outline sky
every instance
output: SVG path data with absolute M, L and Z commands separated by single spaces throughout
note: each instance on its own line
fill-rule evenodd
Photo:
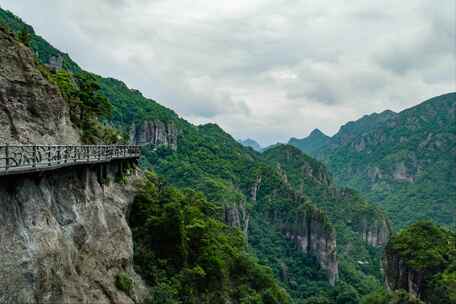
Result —
M 429 98 L 456 90 L 456 9 L 454 0 L 386 0 L 382 1 L 350 0 L 340 1 L 326 0 L 97 0 L 0 0 L 0 6 L 12 11 L 34 27 L 37 32 L 57 48 L 67 53 L 86 70 L 122 80 L 129 86 L 140 90 L 145 95 L 176 111 L 179 115 L 196 124 L 215 122 L 236 138 L 253 138 L 264 146 L 278 142 L 285 142 L 291 137 L 305 138 L 315 127 L 332 136 L 347 121 L 358 119 L 363 115 L 388 109 L 399 111 L 417 104 Z

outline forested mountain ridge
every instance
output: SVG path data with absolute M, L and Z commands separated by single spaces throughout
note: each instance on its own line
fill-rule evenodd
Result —
M 371 200 L 384 208 L 396 227 L 402 227 L 421 219 L 429 219 L 445 225 L 453 225 L 455 211 L 452 203 L 456 200 L 456 125 L 456 93 L 449 93 L 426 101 L 412 108 L 396 113 L 390 111 L 366 116 L 359 120 L 347 124 L 323 146 L 316 151 L 307 151 L 327 164 L 338 183 L 359 190 Z
M 208 253 L 207 247 L 189 248 L 191 244 L 184 238 L 192 236 L 196 240 L 214 239 L 222 246 L 232 247 L 233 251 L 228 260 L 236 259 L 239 252 L 247 256 L 249 262 L 255 254 L 263 265 L 269 266 L 293 299 L 303 303 L 308 297 L 335 304 L 341 298 L 353 298 L 355 302 L 361 296 L 380 286 L 381 278 L 378 256 L 388 230 L 384 216 L 348 188 L 337 190 L 323 165 L 288 146 L 277 146 L 264 155 L 244 147 L 215 124 L 195 126 L 178 117 L 176 113 L 145 97 L 139 91 L 130 89 L 123 82 L 110 78 L 105 78 L 82 71 L 71 59 L 48 44 L 11 13 L 0 11 L 0 22 L 7 25 L 30 45 L 36 54 L 38 62 L 47 66 L 53 76 L 71 77 L 79 73 L 87 74 L 99 81 L 100 93 L 112 103 L 112 116 L 107 115 L 100 121 L 121 131 L 125 140 L 146 145 L 143 150 L 142 168 L 153 168 L 165 182 L 157 182 L 155 178 L 145 185 L 147 189 L 135 208 L 154 220 L 152 225 L 138 226 L 136 244 L 138 249 L 149 240 L 145 236 L 151 231 L 160 231 L 169 225 L 178 225 L 178 235 L 163 235 L 163 239 L 152 239 L 151 242 L 180 242 L 171 246 L 170 256 L 182 257 L 185 263 L 164 268 L 156 258 L 161 252 L 152 246 L 138 253 L 137 267 L 147 276 L 156 270 L 164 272 L 169 281 L 157 282 L 152 274 L 149 279 L 159 296 L 178 300 L 199 290 L 206 296 L 230 297 L 237 302 L 244 298 L 245 303 L 275 303 L 267 301 L 287 298 L 267 272 L 256 267 L 256 260 L 245 265 L 257 274 L 250 277 L 238 276 L 229 265 L 221 263 L 222 256 L 200 256 Z M 244 292 L 233 292 L 228 288 L 220 294 L 204 285 L 192 286 L 190 290 L 186 289 L 185 278 L 204 277 L 209 269 L 220 272 L 217 277 L 224 287 L 235 286 Z M 241 232 L 248 243 L 249 255 L 236 239 L 236 231 Z M 305 174 L 295 171 L 294 163 L 286 159 L 292 152 Z M 190 194 L 185 188 L 204 193 L 211 205 L 208 212 L 206 199 Z M 250 285 L 252 279 L 263 278 L 263 286 Z M 339 206 L 345 206 L 347 214 L 335 210 Z M 176 216 L 177 222 L 166 220 L 171 215 Z M 208 230 L 209 225 L 215 225 L 216 229 Z

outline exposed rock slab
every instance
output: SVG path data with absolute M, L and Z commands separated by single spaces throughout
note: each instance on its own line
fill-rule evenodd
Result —
M 128 184 L 123 186 L 112 182 L 101 183 L 99 175 L 93 170 L 85 167 L 72 170 L 65 170 L 50 172 L 42 176 L 19 177 L 13 180 L 9 179 L 0 181 L 0 262 L 0 286 L 0 303 L 22 304 L 47 303 L 69 303 L 126 304 L 135 303 L 143 298 L 145 292 L 143 283 L 133 270 L 133 246 L 131 232 L 126 221 L 126 214 L 134 195 L 133 176 Z M 115 277 L 120 272 L 127 272 L 135 282 L 135 287 L 129 296 L 115 287 Z M 113 164 L 107 166 L 107 180 L 113 180 L 117 167 Z
M 139 145 L 144 145 L 151 144 L 149 145 L 159 146 L 161 145 L 166 146 L 174 150 L 177 149 L 177 128 L 172 122 L 166 123 L 159 120 L 154 120 L 152 121 L 145 121 L 139 124 L 135 125 L 131 128 L 130 135 L 131 143 Z

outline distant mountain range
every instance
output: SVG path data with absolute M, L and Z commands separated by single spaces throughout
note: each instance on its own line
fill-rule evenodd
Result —
M 453 225 L 456 211 L 456 93 L 449 93 L 426 101 L 416 106 L 398 113 L 391 111 L 367 115 L 356 121 L 350 122 L 340 128 L 339 132 L 332 137 L 328 137 L 318 130 L 313 131 L 309 137 L 301 139 L 291 138 L 289 143 L 327 164 L 338 183 L 359 190 L 371 200 L 379 204 L 386 210 L 396 227 L 401 227 L 421 219 L 431 219 L 440 224 Z

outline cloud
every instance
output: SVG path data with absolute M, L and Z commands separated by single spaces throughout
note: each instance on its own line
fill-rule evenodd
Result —
M 3 0 L 4 5 L 35 26 L 36 30 L 57 47 L 68 53 L 85 68 L 97 73 L 118 78 L 152 98 L 173 109 L 194 123 L 216 122 L 236 137 L 254 137 L 263 145 L 286 140 L 291 136 L 302 137 L 317 127 L 330 134 L 336 132 L 340 125 L 368 113 L 390 109 L 397 111 L 412 106 L 429 97 L 455 90 L 455 3 L 451 0 L 442 0 L 438 3 L 426 0 L 384 1 L 355 0 L 343 3 L 326 0 L 299 1 L 295 0 L 204 1 L 200 0 L 105 0 L 95 1 L 45 0 L 39 1 Z

